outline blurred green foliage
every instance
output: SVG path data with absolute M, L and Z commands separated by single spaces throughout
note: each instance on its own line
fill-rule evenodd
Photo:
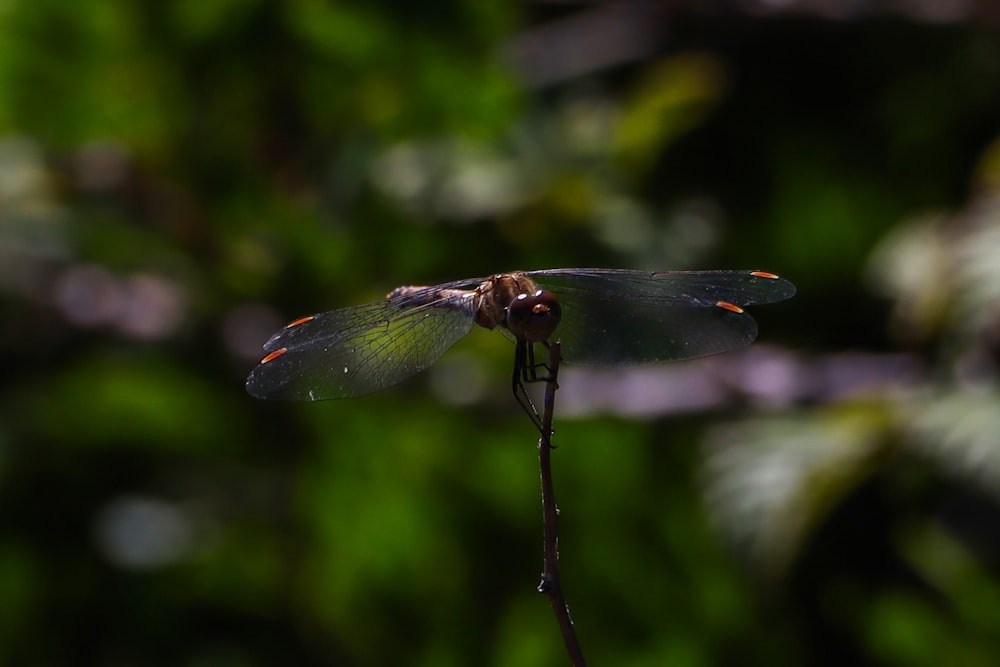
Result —
M 989 665 L 1000 651 L 998 353 L 1000 346 L 1000 39 L 974 16 L 950 23 L 664 14 L 672 29 L 644 57 L 534 87 L 531 57 L 559 65 L 560 42 L 528 57 L 515 47 L 525 34 L 587 10 L 479 2 L 333 4 L 317 0 L 178 2 L 11 0 L 0 3 L 0 318 L 0 663 L 38 665 L 547 665 L 567 662 L 548 603 L 534 592 L 542 558 L 535 435 L 509 394 L 510 344 L 476 330 L 433 370 L 375 397 L 304 405 L 255 402 L 242 389 L 265 338 L 292 316 L 379 299 L 390 289 L 514 269 L 596 265 L 654 269 L 755 268 L 778 271 L 800 286 L 796 300 L 757 311 L 765 344 L 697 367 L 729 389 L 698 411 L 684 413 L 645 387 L 664 407 L 643 416 L 571 410 L 572 374 L 567 373 L 556 416 L 555 483 L 560 504 L 563 581 L 585 652 L 594 665 Z M 626 379 L 602 390 L 625 396 Z

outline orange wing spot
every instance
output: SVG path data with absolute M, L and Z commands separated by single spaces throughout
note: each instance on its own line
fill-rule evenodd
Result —
M 284 347 L 281 348 L 270 353 L 263 358 L 259 363 L 263 364 L 267 363 L 285 354 L 288 350 Z
M 771 279 L 777 279 L 780 277 L 777 275 L 772 273 L 761 271 L 752 271 L 750 275 L 757 277 Z
M 285 326 L 286 329 L 292 328 L 300 325 L 310 321 L 314 319 L 314 316 L 306 316 L 293 321 Z
M 737 305 L 724 301 L 717 301 L 715 305 L 726 310 L 736 313 L 743 313 L 744 309 Z

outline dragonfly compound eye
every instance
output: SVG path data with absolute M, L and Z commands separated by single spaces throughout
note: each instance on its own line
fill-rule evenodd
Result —
M 518 338 L 530 343 L 544 342 L 548 340 L 559 323 L 561 316 L 561 306 L 555 294 L 546 290 L 539 290 L 532 294 L 520 294 L 513 299 L 507 310 L 507 327 Z

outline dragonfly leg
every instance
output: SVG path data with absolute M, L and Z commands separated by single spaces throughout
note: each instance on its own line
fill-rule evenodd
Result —
M 541 433 L 542 429 L 542 421 L 526 388 L 526 383 L 552 382 L 551 371 L 548 365 L 542 362 L 536 362 L 533 344 L 523 341 L 518 341 L 516 345 L 514 371 L 512 382 L 512 387 L 515 398 Z M 538 369 L 544 368 L 546 372 L 544 376 L 539 375 Z M 543 343 L 547 349 L 549 343 Z
M 544 382 L 548 383 L 553 381 L 552 370 L 550 366 L 546 363 L 535 363 L 533 346 L 528 346 L 532 348 L 529 353 L 529 363 L 532 370 L 532 382 Z M 547 374 L 543 377 L 537 377 L 537 368 L 544 368 Z M 550 344 L 546 341 L 541 343 L 548 351 L 550 348 Z M 558 389 L 558 383 L 555 388 Z
M 534 346 L 531 344 L 526 344 L 526 358 L 522 370 L 523 381 L 531 383 L 540 382 L 546 383 L 552 381 L 552 372 L 547 363 L 535 361 Z M 539 376 L 538 370 L 543 367 L 547 373 L 543 376 Z M 540 343 L 547 349 L 549 349 L 549 342 Z
M 514 375 L 511 379 L 511 388 L 514 392 L 514 397 L 538 430 L 542 431 L 542 418 L 538 416 L 538 412 L 528 393 L 528 389 L 524 386 L 525 380 L 531 383 L 531 379 L 526 377 L 525 373 L 527 369 L 531 346 L 524 341 L 518 341 L 514 353 Z

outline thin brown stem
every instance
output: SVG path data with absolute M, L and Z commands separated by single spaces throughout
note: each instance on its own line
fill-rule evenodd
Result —
M 567 651 L 574 667 L 585 667 L 586 662 L 577 639 L 567 603 L 563 594 L 559 573 L 558 530 L 559 511 L 555 501 L 550 456 L 552 448 L 551 440 L 555 393 L 558 388 L 557 379 L 558 370 L 561 359 L 559 342 L 554 342 L 549 347 L 549 372 L 546 382 L 542 423 L 542 434 L 538 444 L 542 493 L 543 521 L 543 570 L 537 591 L 548 596 L 559 625 Z

